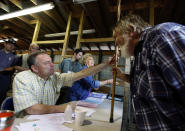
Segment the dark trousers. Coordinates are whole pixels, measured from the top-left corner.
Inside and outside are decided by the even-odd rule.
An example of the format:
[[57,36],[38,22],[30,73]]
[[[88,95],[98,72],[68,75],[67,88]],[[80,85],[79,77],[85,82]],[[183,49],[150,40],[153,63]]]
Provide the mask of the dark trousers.
[[7,75],[6,73],[0,73],[0,105],[1,105],[3,101],[6,97],[6,94],[10,88],[11,82],[11,75]]
[[56,105],[58,105],[63,104],[68,102],[69,96],[69,88],[71,87],[62,87],[60,91],[60,95],[56,103]]

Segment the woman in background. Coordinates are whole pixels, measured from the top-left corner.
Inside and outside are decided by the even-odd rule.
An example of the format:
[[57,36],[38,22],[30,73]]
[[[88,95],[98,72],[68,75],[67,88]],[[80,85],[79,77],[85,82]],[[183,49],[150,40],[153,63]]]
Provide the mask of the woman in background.
[[[69,88],[70,92],[69,90],[69,97],[67,98],[67,102],[74,101],[82,100],[87,98],[92,89],[98,90],[99,87],[107,84],[112,84],[113,82],[113,80],[111,79],[102,81],[96,80],[93,79],[93,76],[89,76],[87,77],[86,77],[75,82],[71,88]],[[82,70],[86,68],[88,68],[94,66],[94,59],[92,55],[88,53],[86,53],[82,58]]]

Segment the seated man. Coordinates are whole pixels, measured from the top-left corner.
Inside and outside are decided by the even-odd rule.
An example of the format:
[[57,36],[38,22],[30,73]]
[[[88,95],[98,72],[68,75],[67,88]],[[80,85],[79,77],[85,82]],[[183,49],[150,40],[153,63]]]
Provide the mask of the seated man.
[[[108,84],[112,84],[113,82],[113,80],[111,79],[103,81],[95,80],[94,80],[92,75],[91,74],[90,76],[83,78],[75,82],[71,88],[69,88],[69,95],[66,102],[81,100],[86,99],[88,96],[91,90],[91,89],[95,89],[96,90],[101,86]],[[86,54],[82,57],[82,62],[83,68],[81,69],[87,69],[85,68],[93,67],[94,65],[94,60],[92,55],[88,53]]]
[[17,74],[14,79],[13,86],[13,97],[15,112],[18,112],[23,111],[28,114],[38,114],[55,113],[64,112],[66,107],[66,104],[62,105],[55,105],[55,104],[60,92],[60,90],[63,86],[67,86],[71,87],[73,83],[74,82],[78,80],[98,72],[105,68],[106,67],[110,66],[114,60],[115,59],[112,59],[108,61],[93,67],[89,68],[86,69],[76,73],[67,73],[69,74],[64,73],[60,74],[59,72],[54,72],[54,65],[49,55],[45,53],[41,52],[37,52],[35,53],[30,55],[28,59],[28,65],[30,69],[31,70],[24,71]]

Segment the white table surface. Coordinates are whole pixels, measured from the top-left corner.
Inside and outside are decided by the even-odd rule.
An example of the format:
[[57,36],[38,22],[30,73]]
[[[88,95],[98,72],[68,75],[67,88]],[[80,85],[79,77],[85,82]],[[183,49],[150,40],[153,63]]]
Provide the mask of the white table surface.
[[[110,115],[111,105],[111,101],[106,99],[102,104],[98,105],[98,107],[94,109],[97,111],[90,116],[92,117],[87,117],[86,116],[85,121],[83,126],[75,126],[75,125],[74,121],[72,124],[67,123],[64,123],[65,126],[72,128],[76,131],[120,131],[122,118],[122,111],[123,103],[118,101],[115,101],[114,105],[114,121],[113,123],[109,123]],[[18,131],[17,128],[13,127],[16,125],[23,122],[30,121],[23,118],[16,118],[13,126],[11,130],[12,131]]]

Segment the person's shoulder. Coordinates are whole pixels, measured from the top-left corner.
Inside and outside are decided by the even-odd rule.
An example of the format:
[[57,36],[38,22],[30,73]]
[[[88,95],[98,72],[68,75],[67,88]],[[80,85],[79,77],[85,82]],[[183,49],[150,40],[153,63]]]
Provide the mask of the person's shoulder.
[[185,27],[182,25],[177,23],[171,22],[164,22],[166,23],[162,23],[157,25],[152,28],[151,32],[155,32],[155,33],[159,34],[163,33],[164,34],[171,31],[177,30],[182,27]]
[[30,77],[33,73],[32,74],[31,70],[24,70],[26,71],[22,71],[18,73],[17,73],[15,77],[20,77],[26,79],[26,78],[30,78]]
[[70,58],[65,58],[62,62],[62,63],[71,62],[72,62],[72,59]]
[[65,58],[64,61],[72,61],[72,58]]
[[85,64],[83,67],[82,65],[82,70],[88,68]]
[[27,53],[23,54],[21,55],[23,56],[29,56],[29,54]]

